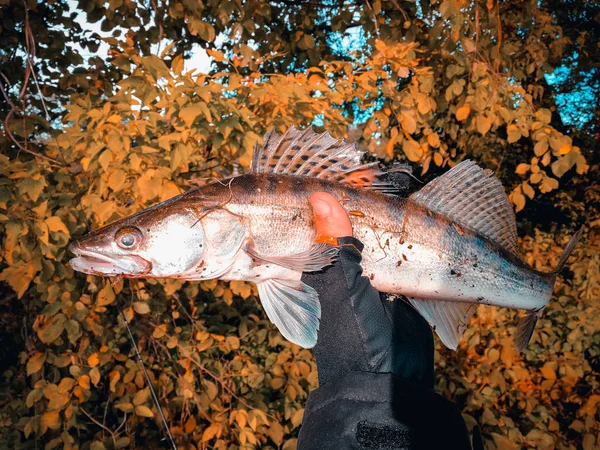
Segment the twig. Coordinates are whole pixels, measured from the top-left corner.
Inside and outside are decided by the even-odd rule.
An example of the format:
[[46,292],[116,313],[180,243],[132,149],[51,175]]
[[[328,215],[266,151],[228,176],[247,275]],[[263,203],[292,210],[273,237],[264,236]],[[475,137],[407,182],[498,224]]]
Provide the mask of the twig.
[[142,357],[138,349],[137,344],[125,315],[122,309],[119,309],[127,331],[129,339],[135,351],[136,356],[144,374],[145,380],[160,416],[171,445],[174,450],[178,450],[172,435],[167,421],[151,381],[147,371]]
[[80,406],[79,409],[82,412],[94,423],[98,426],[103,429],[103,432],[106,431],[110,434],[113,442],[113,446],[114,444],[116,448],[116,437],[114,432],[104,425],[99,422],[90,415],[84,408]]
[[497,49],[496,62],[496,72],[499,71],[500,67],[501,55],[502,33],[502,26],[500,14],[500,2],[501,1],[497,0],[497,17],[498,39]]
[[379,31],[377,21],[377,17],[375,13],[368,0],[365,0],[365,3],[370,11],[372,15],[375,29],[375,33],[378,37],[379,35]]
[[[208,375],[220,384],[223,389],[225,390],[233,397],[247,408],[251,410],[256,408],[248,403],[243,399],[236,395],[226,384],[221,378],[214,374],[209,370],[205,368],[202,364],[198,362],[191,357],[188,357],[188,360],[195,364],[201,372]],[[274,420],[278,420],[277,418],[269,414],[266,413],[264,414]]]
[[[336,4],[330,4],[318,2],[311,1],[291,0],[275,0],[274,3],[281,3],[296,6],[312,6],[326,8],[338,8],[348,6],[347,2],[342,1]],[[354,4],[354,2],[350,2],[350,4]]]

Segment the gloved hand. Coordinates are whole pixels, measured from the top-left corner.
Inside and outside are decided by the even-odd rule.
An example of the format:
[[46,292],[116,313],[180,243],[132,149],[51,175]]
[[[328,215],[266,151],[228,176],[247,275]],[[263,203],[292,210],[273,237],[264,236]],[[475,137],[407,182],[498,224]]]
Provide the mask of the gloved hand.
[[352,236],[352,227],[346,212],[332,195],[325,193],[315,193],[309,200],[313,210],[318,239],[327,242],[330,237],[336,238],[340,249],[339,258],[333,265],[322,272],[305,273],[302,280],[318,291],[321,304],[321,316],[318,340],[313,350],[317,364],[320,386],[349,371],[393,373],[407,380],[431,388],[433,383],[433,337],[428,323],[408,304],[400,299],[389,300],[372,287],[368,278],[363,276],[360,264],[363,245]]
[[428,449],[447,448],[471,450],[471,443],[462,417],[454,404],[433,392],[433,336],[428,324],[412,307],[401,300],[384,300],[363,275],[360,267],[362,244],[352,236],[352,227],[346,212],[333,196],[326,193],[316,193],[309,200],[313,209],[319,241],[341,246],[339,256],[333,265],[320,272],[304,274],[302,280],[318,291],[321,304],[321,318],[317,343],[313,350],[317,364],[320,387],[311,393],[307,402],[298,441],[298,450],[329,449]]

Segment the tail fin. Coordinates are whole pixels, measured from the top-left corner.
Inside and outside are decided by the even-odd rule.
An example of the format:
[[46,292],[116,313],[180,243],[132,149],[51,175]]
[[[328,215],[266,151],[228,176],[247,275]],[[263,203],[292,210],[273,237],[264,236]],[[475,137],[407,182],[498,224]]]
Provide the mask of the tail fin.
[[581,227],[572,237],[563,251],[562,255],[556,268],[553,272],[555,274],[559,273],[563,268],[566,264],[567,260],[577,244],[581,237],[583,233],[583,227]]
[[[515,348],[520,352],[526,348],[531,338],[538,319],[541,315],[544,308],[533,311],[528,311],[525,316],[520,319],[517,328],[514,339]],[[551,274],[553,278],[563,269],[569,257],[583,234],[583,226],[572,237],[563,251],[562,255],[556,268]]]

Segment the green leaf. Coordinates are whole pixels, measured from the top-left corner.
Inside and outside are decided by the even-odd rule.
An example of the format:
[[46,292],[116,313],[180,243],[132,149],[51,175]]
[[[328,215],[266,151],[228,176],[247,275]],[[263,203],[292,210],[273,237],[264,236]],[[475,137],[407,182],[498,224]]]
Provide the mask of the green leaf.
[[41,341],[46,344],[49,344],[55,341],[62,333],[64,331],[65,323],[67,319],[63,313],[59,313],[51,318],[45,325],[38,329],[37,333]]
[[18,183],[18,187],[20,195],[25,195],[31,199],[32,201],[37,202],[42,192],[47,185],[46,180],[38,175],[33,177],[24,179]]

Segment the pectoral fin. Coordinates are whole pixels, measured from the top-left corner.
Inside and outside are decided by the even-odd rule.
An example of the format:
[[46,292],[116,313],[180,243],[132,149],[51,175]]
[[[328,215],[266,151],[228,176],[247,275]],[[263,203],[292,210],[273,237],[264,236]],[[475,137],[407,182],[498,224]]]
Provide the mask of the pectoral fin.
[[413,298],[407,298],[413,306],[427,321],[434,330],[444,345],[452,350],[456,350],[460,337],[466,328],[471,317],[476,309],[476,305],[472,303],[448,301],[428,300],[424,300]]
[[316,344],[321,310],[317,292],[312,288],[300,281],[280,280],[270,279],[257,284],[260,299],[269,319],[275,324],[283,336],[288,340],[305,348],[311,348]]
[[261,261],[268,262],[293,270],[300,272],[309,272],[318,271],[332,263],[337,255],[338,248],[329,246],[324,244],[314,244],[305,251],[301,253],[290,255],[278,256],[264,255],[258,252],[251,246],[246,247],[246,252],[251,256]]

